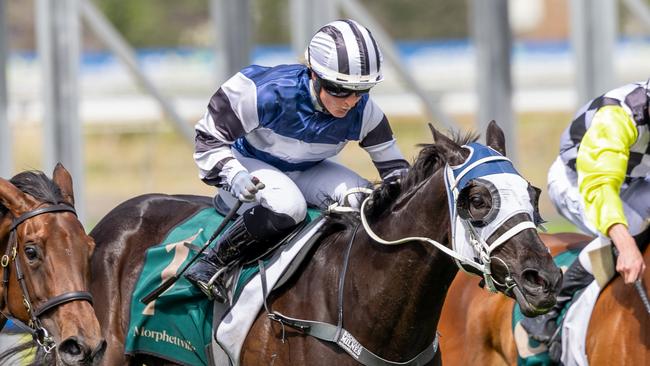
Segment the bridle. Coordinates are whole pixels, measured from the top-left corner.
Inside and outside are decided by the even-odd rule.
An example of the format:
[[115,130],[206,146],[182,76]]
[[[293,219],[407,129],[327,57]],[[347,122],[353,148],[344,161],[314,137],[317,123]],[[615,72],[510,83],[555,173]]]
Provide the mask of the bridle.
[[6,251],[0,260],[0,264],[3,268],[3,280],[2,284],[4,291],[4,304],[8,306],[8,301],[9,279],[11,271],[10,264],[14,262],[17,280],[20,286],[23,296],[23,303],[30,317],[28,324],[4,312],[1,314],[6,318],[12,320],[16,326],[31,334],[33,338],[43,349],[48,354],[56,345],[53,339],[42,325],[40,317],[49,311],[63,304],[74,301],[80,300],[87,301],[92,305],[93,301],[92,295],[87,291],[73,291],[64,293],[53,297],[47,300],[39,307],[35,308],[30,298],[20,260],[16,260],[18,250],[17,227],[22,223],[36,216],[47,213],[64,212],[72,212],[76,217],[76,212],[73,207],[66,204],[57,204],[36,209],[25,213],[14,219],[9,230],[10,234]]
[[[463,164],[453,167],[448,164],[445,167],[444,181],[447,189],[452,230],[452,249],[430,238],[422,237],[409,237],[391,241],[385,240],[380,237],[373,231],[368,223],[365,213],[365,208],[372,196],[368,196],[363,202],[360,209],[360,216],[363,227],[370,237],[377,242],[386,245],[395,245],[413,241],[419,241],[429,243],[444,253],[453,258],[460,270],[466,271],[465,265],[482,275],[488,290],[495,293],[498,286],[507,292],[511,291],[518,292],[519,290],[506,263],[501,259],[491,254],[495,249],[525,229],[536,229],[535,223],[530,220],[521,221],[500,235],[488,245],[487,240],[488,235],[482,235],[472,223],[471,220],[459,217],[457,210],[457,201],[459,193],[469,178],[483,177],[496,166],[497,170],[505,170],[513,176],[518,176],[509,159],[493,150],[479,144],[473,143],[462,147],[470,148],[470,155]],[[504,284],[494,279],[492,269],[492,259],[498,260],[506,269],[507,273]],[[474,253],[474,258],[462,253],[458,249],[464,242],[472,248]],[[521,212],[520,210],[512,210],[500,218],[498,225],[503,224],[508,219]],[[487,165],[494,167],[486,169]],[[474,151],[479,152],[474,156]],[[533,216],[531,211],[529,217]]]

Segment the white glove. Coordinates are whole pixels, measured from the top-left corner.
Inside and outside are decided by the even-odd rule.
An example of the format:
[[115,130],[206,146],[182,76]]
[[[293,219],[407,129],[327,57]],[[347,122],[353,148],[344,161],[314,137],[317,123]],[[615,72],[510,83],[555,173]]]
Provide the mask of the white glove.
[[260,182],[258,178],[251,176],[249,172],[245,170],[242,170],[235,175],[231,181],[229,190],[232,195],[243,202],[251,202],[255,201],[255,194],[266,186]]
[[383,182],[387,183],[400,182],[408,173],[409,169],[407,168],[403,168],[401,169],[397,169],[391,172],[382,179]]

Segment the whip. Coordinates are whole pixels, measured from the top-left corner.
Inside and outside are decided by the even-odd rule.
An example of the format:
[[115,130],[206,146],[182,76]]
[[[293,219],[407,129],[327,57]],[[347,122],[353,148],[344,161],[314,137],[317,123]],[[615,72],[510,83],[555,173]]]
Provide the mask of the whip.
[[232,219],[242,205],[242,201],[238,200],[225,217],[213,234],[196,254],[178,273],[172,276],[140,300],[143,304],[147,305],[158,297],[179,279],[183,274],[202,254],[209,246],[213,240],[217,238],[221,233],[225,227]]
[[650,301],[647,294],[645,287],[642,281],[640,278],[634,282],[634,285],[639,295],[647,313],[650,315]]

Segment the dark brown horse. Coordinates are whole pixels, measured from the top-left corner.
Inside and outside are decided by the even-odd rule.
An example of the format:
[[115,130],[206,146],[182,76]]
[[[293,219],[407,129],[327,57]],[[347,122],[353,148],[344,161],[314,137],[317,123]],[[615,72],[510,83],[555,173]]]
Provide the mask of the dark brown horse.
[[[289,282],[269,297],[269,304],[272,309],[289,316],[337,324],[340,275],[344,269],[344,256],[351,244],[342,295],[343,326],[367,349],[388,360],[404,362],[433,344],[440,315],[447,290],[458,270],[455,262],[439,248],[415,239],[401,245],[383,245],[372,239],[354,214],[332,218],[310,257]],[[91,233],[97,245],[93,261],[93,278],[92,291],[96,299],[96,310],[108,342],[106,365],[141,364],[146,356],[129,359],[124,356],[124,343],[129,321],[129,310],[134,284],[142,267],[145,249],[160,242],[172,227],[210,204],[210,198],[204,197],[151,194],[134,198],[118,206],[99,222]],[[446,164],[453,166],[465,162],[470,150],[432,129],[436,143],[424,146],[407,177],[400,184],[383,185],[374,191],[364,213],[374,233],[388,240],[417,236],[437,241],[446,251],[451,248],[450,214],[444,178]],[[517,229],[518,224],[532,221],[528,214],[517,214],[502,223],[485,242],[490,243],[500,237],[504,243],[492,252],[492,276],[498,289],[512,295],[512,287],[506,288],[502,284],[511,283],[521,292],[522,307],[530,314],[542,313],[555,303],[555,295],[561,276],[534,228]],[[352,365],[358,362],[334,344],[316,339],[272,321],[261,310],[250,331],[244,345],[240,361],[246,365]],[[458,202],[473,219],[482,219],[492,208],[492,193],[483,185],[471,180],[459,194]],[[503,132],[492,122],[487,132],[488,145],[498,152],[505,152]],[[427,364],[439,364],[441,356],[437,353]],[[146,364],[162,364],[166,362],[148,359]],[[535,200],[524,188],[527,199]]]
[[15,176],[9,181],[0,178],[0,249],[4,254],[1,261],[3,284],[0,294],[0,328],[10,319],[34,336],[42,350],[55,351],[57,365],[94,365],[100,362],[106,347],[92,305],[92,297],[88,291],[90,280],[90,260],[94,247],[94,242],[87,234],[75,214],[72,181],[68,172],[59,164],[55,167],[52,181],[41,172],[33,171],[23,172]]
[[[507,297],[479,291],[475,280],[467,276],[461,275],[454,280],[442,313],[442,320],[439,326],[444,363],[452,365],[480,364],[485,365],[517,365],[517,353],[512,330],[512,314],[514,302]],[[619,275],[601,293],[594,308],[587,333],[586,348],[587,357],[591,365],[650,365],[650,317],[646,312],[642,302],[634,287],[626,285]],[[541,235],[542,239],[554,255],[564,250],[584,246],[593,238],[580,234],[565,234]],[[650,249],[646,248],[644,254],[645,263],[650,263]],[[650,271],[646,271],[644,277],[645,284],[650,283]]]

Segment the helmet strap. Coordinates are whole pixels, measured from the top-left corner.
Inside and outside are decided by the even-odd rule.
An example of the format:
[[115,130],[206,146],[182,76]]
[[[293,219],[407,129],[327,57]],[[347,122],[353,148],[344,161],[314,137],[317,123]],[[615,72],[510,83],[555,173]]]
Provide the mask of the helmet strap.
[[324,113],[329,114],[331,114],[322,102],[320,96],[321,91],[322,87],[320,80],[320,79],[314,72],[310,70],[310,72],[316,77],[311,79],[312,81],[314,91],[316,100],[319,105],[322,109]]

